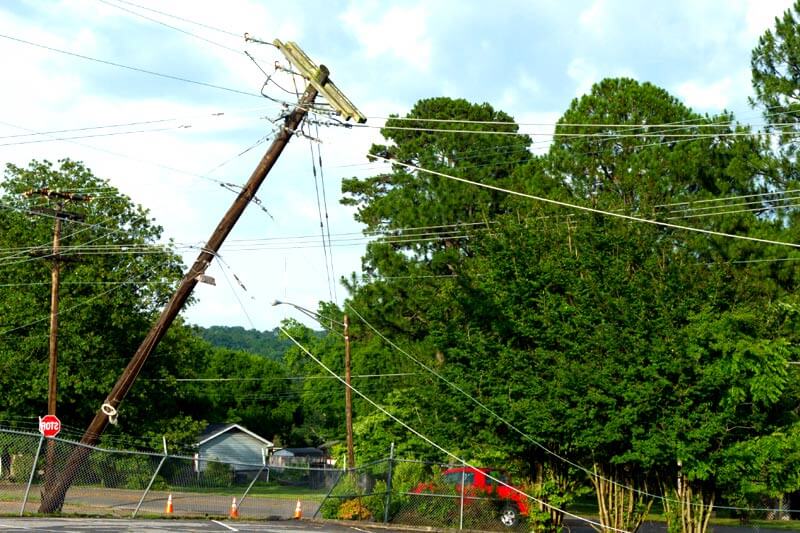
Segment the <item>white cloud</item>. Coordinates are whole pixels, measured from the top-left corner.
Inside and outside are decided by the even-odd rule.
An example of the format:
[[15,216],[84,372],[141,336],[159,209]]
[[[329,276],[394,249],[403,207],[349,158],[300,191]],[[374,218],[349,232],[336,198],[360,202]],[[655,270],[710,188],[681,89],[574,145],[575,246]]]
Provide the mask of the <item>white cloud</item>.
[[[553,125],[573,94],[582,95],[603,77],[641,73],[643,78],[671,89],[695,107],[717,111],[721,106],[743,107],[749,86],[749,51],[757,38],[789,4],[791,0],[714,0],[656,4],[606,0],[534,4],[514,2],[493,4],[490,18],[484,9],[407,0],[318,3],[311,17],[302,3],[256,0],[231,0],[224,3],[195,2],[190,10],[184,0],[139,0],[143,5],[234,31],[228,35],[170,19],[162,19],[231,47],[250,50],[268,72],[282,56],[272,47],[242,43],[243,31],[264,39],[297,40],[317,62],[330,65],[341,88],[366,115],[404,114],[417,98],[443,94],[468,98],[476,90],[523,123],[522,130],[535,134],[537,153],[545,150]],[[145,160],[200,174],[237,154],[272,129],[261,117],[281,112],[278,104],[134,73],[2,39],[0,49],[8,75],[0,87],[0,100],[6,103],[0,120],[26,127],[51,130],[174,117],[192,125],[192,129],[81,140],[85,144],[131,156],[127,158],[64,142],[11,146],[0,149],[0,159],[24,165],[32,158],[54,160],[66,156],[86,162],[93,171],[151,210],[167,237],[195,243],[207,238],[235,195],[213,183],[138,161]],[[0,2],[0,33],[116,62],[256,92],[265,78],[249,59],[95,1],[54,0],[45,7],[31,0],[24,3]],[[222,253],[259,303],[245,299],[257,327],[272,327],[286,312],[267,306],[273,297],[285,297],[311,308],[329,296],[321,249]],[[320,234],[307,139],[294,138],[258,194],[276,220],[250,207],[230,237],[241,239]],[[338,204],[342,177],[373,175],[386,167],[366,164],[365,154],[372,142],[382,142],[377,128],[321,128],[326,186],[332,233],[359,232],[352,210]],[[201,302],[187,316],[204,323],[247,324],[230,290],[218,276],[218,287],[200,289]],[[213,173],[224,181],[243,183],[264,151],[263,144]],[[333,248],[338,275],[360,270],[360,247]],[[437,69],[445,57],[461,59],[449,69]],[[19,134],[20,130],[0,125],[1,135]],[[277,81],[291,89],[291,79],[281,73]],[[543,23],[533,31],[529,27],[533,16]],[[120,79],[129,80],[130,86],[118,91]],[[435,47],[440,39],[449,46],[441,51]],[[370,119],[369,126],[381,126],[381,120]],[[224,117],[207,116],[224,110]]]
[[363,53],[369,58],[374,59],[384,55],[389,55],[399,59],[415,69],[426,72],[430,69],[432,57],[432,42],[427,33],[429,13],[425,5],[421,4],[413,6],[394,6],[382,12],[379,8],[383,5],[373,2],[361,3],[355,2],[339,17],[364,48]]
[[555,128],[555,124],[561,116],[561,113],[550,111],[534,111],[522,113],[515,117],[516,122],[521,125],[520,131],[531,135],[533,142],[531,148],[532,152],[538,155],[544,154],[548,151],[553,139],[553,135]]
[[780,17],[784,12],[792,7],[793,0],[746,0],[745,15],[745,31],[743,36],[754,45],[758,37],[762,35],[767,29],[772,29],[774,25],[775,17]]
[[690,80],[682,83],[677,87],[675,91],[682,99],[686,105],[698,110],[721,110],[729,106],[732,100],[732,93],[734,89],[733,77],[727,76],[723,78],[710,83],[705,83],[695,80]]
[[595,0],[590,6],[579,14],[578,20],[581,27],[596,37],[601,37],[606,34],[609,28],[610,16],[608,2],[605,0]]
[[578,96],[589,93],[593,84],[601,79],[597,68],[591,64],[585,58],[579,57],[572,60],[567,67],[567,74],[576,84],[575,95]]
[[514,115],[521,113],[529,106],[532,99],[540,95],[542,91],[542,87],[539,81],[525,70],[519,69],[515,85],[504,88],[498,101],[499,108]]

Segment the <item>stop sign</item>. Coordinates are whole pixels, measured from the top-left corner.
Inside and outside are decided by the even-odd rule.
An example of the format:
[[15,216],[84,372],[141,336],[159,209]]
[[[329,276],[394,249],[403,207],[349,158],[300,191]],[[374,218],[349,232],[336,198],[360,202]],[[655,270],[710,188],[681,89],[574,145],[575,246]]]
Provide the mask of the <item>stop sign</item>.
[[42,435],[49,438],[54,437],[61,431],[61,423],[57,416],[48,414],[43,417],[39,417],[39,430]]

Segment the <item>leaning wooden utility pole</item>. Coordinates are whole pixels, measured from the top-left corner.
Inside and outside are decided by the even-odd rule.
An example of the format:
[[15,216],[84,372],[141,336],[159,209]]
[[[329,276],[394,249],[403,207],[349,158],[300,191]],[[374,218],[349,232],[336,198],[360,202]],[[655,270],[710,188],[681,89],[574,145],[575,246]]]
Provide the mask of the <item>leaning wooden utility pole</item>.
[[[80,443],[87,445],[94,445],[110,421],[115,424],[119,405],[130,390],[148,357],[158,344],[182,308],[243,212],[253,198],[269,172],[308,112],[319,93],[325,96],[340,115],[362,122],[366,120],[338,90],[329,79],[329,70],[323,65],[316,67],[294,43],[285,44],[276,39],[273,43],[309,81],[309,85],[290,114],[285,119],[281,129],[245,185],[214,231],[196,260],[185,275],[176,291],[146,336],[84,433]],[[72,452],[59,480],[47,494],[42,497],[39,513],[52,513],[60,510],[67,492],[79,470],[85,463],[91,449],[85,446],[78,446]],[[348,105],[340,104],[342,97]]]

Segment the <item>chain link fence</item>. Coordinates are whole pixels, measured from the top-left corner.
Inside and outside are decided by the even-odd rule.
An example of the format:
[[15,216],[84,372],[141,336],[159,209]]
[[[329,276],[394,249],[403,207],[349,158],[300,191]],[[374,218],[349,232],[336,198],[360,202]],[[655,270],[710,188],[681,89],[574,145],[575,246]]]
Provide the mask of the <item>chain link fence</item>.
[[[372,462],[349,471],[293,465],[247,464],[176,455],[104,449],[57,438],[44,438],[34,433],[0,429],[0,515],[41,514],[43,500],[54,493],[53,487],[70,467],[74,466],[74,478],[59,507],[62,514],[132,517],[180,516],[191,517],[229,517],[234,500],[239,519],[285,519],[294,517],[299,505],[303,517],[384,522],[424,527],[490,531],[523,531],[532,528],[527,515],[531,504],[525,496],[511,495],[478,471],[463,466],[392,458]],[[502,476],[501,471],[491,471],[494,476]]]
[[531,527],[528,517],[531,504],[526,497],[499,490],[496,483],[485,477],[480,477],[481,472],[461,465],[434,463],[392,458],[361,466],[344,474],[319,507],[318,516],[328,519],[361,520],[375,521],[429,528],[446,528],[487,531],[528,531]]
[[215,517],[229,516],[235,500],[238,517],[245,519],[280,519],[293,518],[299,505],[303,516],[313,516],[329,491],[338,485],[343,474],[341,470],[303,466],[277,466],[228,462],[165,454],[114,450],[91,447],[58,438],[46,439],[36,434],[0,428],[0,515],[38,514],[43,500],[71,463],[76,466],[74,479],[64,497],[59,511],[64,514],[140,517],[164,516],[169,513],[176,516]]

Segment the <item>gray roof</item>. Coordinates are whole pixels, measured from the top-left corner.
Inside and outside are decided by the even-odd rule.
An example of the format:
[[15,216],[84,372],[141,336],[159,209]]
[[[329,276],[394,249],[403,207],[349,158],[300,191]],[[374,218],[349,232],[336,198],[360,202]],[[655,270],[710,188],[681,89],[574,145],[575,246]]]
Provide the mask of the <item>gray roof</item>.
[[323,451],[317,448],[309,447],[302,448],[284,448],[275,452],[273,455],[280,456],[292,456],[296,457],[303,456],[317,456],[321,457],[325,454]]
[[223,434],[232,430],[237,430],[251,436],[260,441],[268,447],[274,447],[273,443],[240,425],[234,423],[232,424],[209,424],[198,438],[197,446],[199,446],[218,437]]

